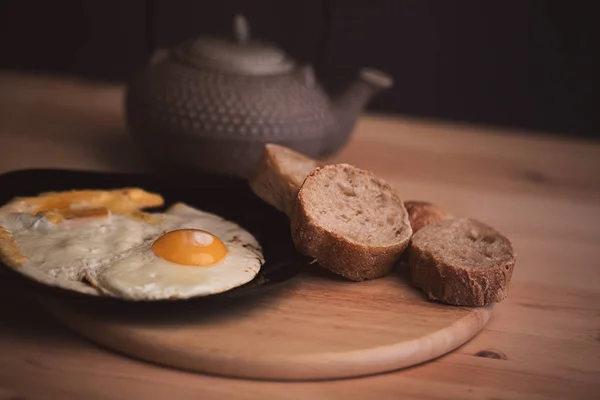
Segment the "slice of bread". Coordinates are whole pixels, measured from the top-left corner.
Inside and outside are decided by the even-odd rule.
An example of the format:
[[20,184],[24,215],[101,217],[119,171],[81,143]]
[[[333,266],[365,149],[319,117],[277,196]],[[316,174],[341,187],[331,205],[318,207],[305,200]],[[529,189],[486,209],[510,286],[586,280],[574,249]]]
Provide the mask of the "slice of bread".
[[428,202],[411,200],[403,202],[409,215],[409,219],[414,233],[416,232],[425,226],[433,223],[441,221],[447,218],[446,212],[436,205]]
[[407,212],[401,200],[395,192],[387,183],[370,172],[345,164],[336,164],[314,169],[308,176],[301,187],[292,220],[292,237],[298,251],[314,258],[323,267],[350,280],[359,281],[382,277],[390,271],[408,245],[412,232]]
[[307,175],[314,169],[322,165],[321,163],[305,156],[300,153],[286,147],[274,144],[266,144],[257,169],[249,181],[249,185],[254,193],[270,205],[283,212],[291,219],[294,210],[298,192]]
[[490,226],[471,218],[457,218],[442,221],[425,226],[413,235],[409,251],[409,261],[412,283],[426,293],[430,299],[454,305],[469,306],[481,306],[501,301],[507,296],[515,262],[515,253],[509,240]]

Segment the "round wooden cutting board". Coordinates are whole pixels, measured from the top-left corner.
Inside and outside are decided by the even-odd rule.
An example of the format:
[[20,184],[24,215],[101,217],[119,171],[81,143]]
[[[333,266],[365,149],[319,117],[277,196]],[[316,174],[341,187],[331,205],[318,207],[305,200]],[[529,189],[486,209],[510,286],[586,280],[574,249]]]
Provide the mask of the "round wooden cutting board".
[[456,348],[467,341],[483,328],[491,316],[491,307],[479,308],[454,307],[426,301],[422,294],[408,285],[399,271],[385,278],[358,283],[349,282],[321,273],[308,272],[302,274],[281,289],[224,308],[196,307],[179,311],[151,312],[143,310],[124,311],[88,308],[62,300],[44,299],[43,303],[53,315],[73,330],[99,344],[133,357],[177,368],[236,377],[283,380],[299,380],[345,378],[399,369],[433,359]]

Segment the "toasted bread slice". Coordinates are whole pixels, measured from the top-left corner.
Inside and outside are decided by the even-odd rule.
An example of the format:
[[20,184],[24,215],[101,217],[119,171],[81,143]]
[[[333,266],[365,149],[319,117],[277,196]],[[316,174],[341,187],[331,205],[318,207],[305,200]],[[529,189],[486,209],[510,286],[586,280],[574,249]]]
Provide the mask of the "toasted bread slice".
[[406,207],[413,232],[413,234],[425,226],[437,222],[441,221],[447,218],[446,212],[436,205],[428,202],[411,200],[403,202]]
[[426,293],[430,299],[454,305],[469,306],[481,306],[501,301],[506,298],[515,263],[515,253],[509,240],[490,226],[471,218],[457,218],[442,221],[425,226],[413,235],[409,251],[409,261],[412,283]]
[[401,200],[395,192],[387,183],[370,172],[345,164],[336,164],[315,169],[308,176],[300,189],[292,222],[292,235],[296,248],[301,252],[316,259],[321,266],[351,280],[358,281],[382,277],[390,271],[408,245],[412,232],[407,212]]
[[321,163],[305,156],[300,153],[286,147],[274,144],[266,144],[265,148],[257,169],[249,181],[250,186],[254,193],[262,199],[291,218],[295,205],[298,191],[308,174],[314,169],[322,165]]

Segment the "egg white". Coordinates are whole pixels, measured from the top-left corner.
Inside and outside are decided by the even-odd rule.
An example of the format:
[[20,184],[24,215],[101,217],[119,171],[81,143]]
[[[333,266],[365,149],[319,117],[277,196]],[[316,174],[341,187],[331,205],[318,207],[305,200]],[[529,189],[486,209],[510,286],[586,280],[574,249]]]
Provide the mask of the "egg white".
[[98,291],[80,281],[83,277],[99,268],[123,257],[133,248],[142,244],[146,238],[160,235],[170,225],[178,222],[177,218],[166,218],[161,225],[152,225],[120,215],[110,215],[106,218],[87,218],[80,221],[66,221],[60,224],[53,224],[43,217],[30,215],[25,213],[8,213],[0,215],[0,225],[10,232],[20,252],[28,258],[28,262],[16,270],[43,283],[64,287],[90,293]]

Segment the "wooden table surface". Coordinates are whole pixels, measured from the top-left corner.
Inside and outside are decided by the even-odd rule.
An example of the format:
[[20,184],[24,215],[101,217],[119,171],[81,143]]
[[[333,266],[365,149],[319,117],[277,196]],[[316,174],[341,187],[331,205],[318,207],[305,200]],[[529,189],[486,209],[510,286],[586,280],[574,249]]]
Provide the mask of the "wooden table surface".
[[[509,298],[497,306],[490,324],[470,342],[443,358],[406,370],[358,379],[323,382],[293,383],[249,381],[181,372],[133,360],[100,348],[75,335],[51,319],[34,304],[0,279],[0,399],[198,399],[278,399],[357,398],[481,399],[596,398],[600,397],[600,143],[566,140],[542,134],[384,116],[367,115],[360,120],[350,145],[335,159],[373,170],[394,185],[405,199],[430,199],[456,214],[474,216],[498,228],[512,240],[518,255]],[[143,171],[146,167],[125,133],[122,111],[122,87],[61,78],[42,78],[6,72],[0,74],[0,173],[20,168],[57,167],[97,170]]]

